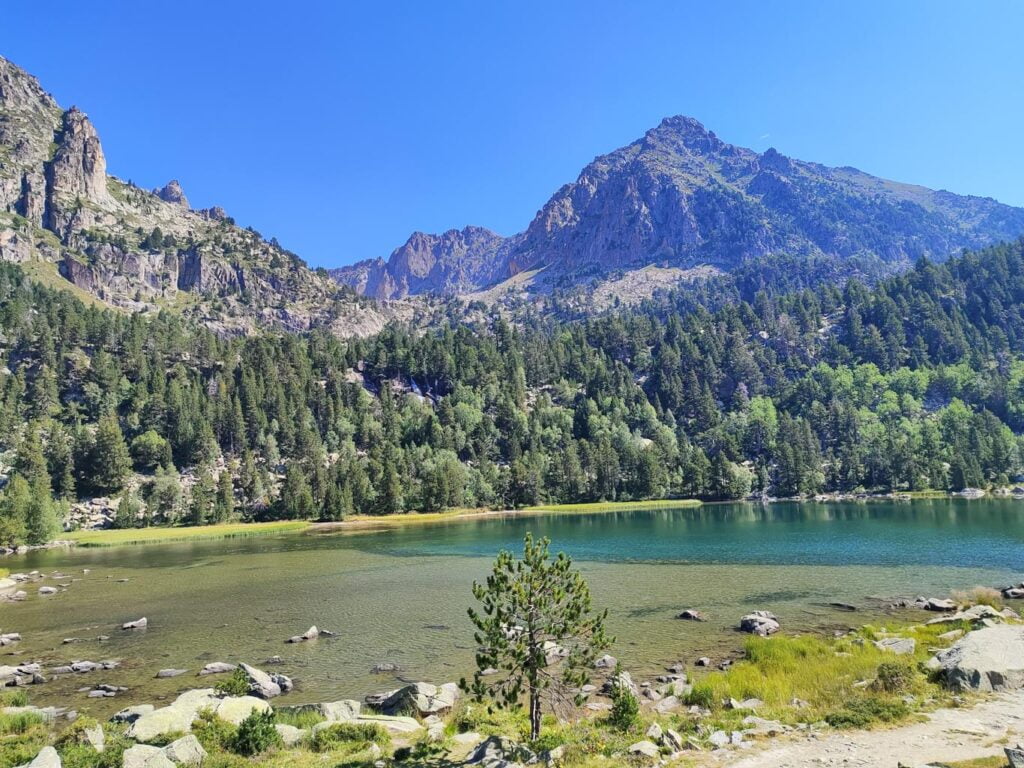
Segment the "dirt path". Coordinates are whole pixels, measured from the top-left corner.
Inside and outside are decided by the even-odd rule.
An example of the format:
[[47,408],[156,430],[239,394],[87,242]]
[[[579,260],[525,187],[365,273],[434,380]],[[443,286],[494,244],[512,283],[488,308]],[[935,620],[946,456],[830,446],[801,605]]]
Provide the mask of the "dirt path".
[[732,768],[824,768],[830,766],[880,768],[895,768],[899,764],[917,766],[936,761],[955,761],[1002,754],[1003,745],[1024,741],[1024,690],[997,695],[971,708],[939,710],[931,714],[928,722],[909,725],[889,730],[824,733],[808,737],[793,737],[786,740],[767,741],[750,752],[732,754],[721,762]]

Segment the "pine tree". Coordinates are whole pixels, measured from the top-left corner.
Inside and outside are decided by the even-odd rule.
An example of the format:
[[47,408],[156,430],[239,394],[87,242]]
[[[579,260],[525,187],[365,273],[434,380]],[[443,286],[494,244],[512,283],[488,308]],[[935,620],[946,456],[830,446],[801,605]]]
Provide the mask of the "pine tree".
[[101,493],[112,493],[121,489],[130,470],[131,464],[128,447],[125,442],[116,414],[109,412],[100,418],[90,454],[87,482],[92,488]]

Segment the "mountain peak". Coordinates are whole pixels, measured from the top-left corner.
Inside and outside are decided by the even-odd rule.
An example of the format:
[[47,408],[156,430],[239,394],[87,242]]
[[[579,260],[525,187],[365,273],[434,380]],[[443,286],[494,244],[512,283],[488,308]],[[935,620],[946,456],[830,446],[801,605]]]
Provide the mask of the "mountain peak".
[[700,154],[718,152],[726,146],[715,134],[694,118],[683,115],[665,117],[657,126],[646,132],[643,141],[645,150],[662,148],[671,151],[685,150]]

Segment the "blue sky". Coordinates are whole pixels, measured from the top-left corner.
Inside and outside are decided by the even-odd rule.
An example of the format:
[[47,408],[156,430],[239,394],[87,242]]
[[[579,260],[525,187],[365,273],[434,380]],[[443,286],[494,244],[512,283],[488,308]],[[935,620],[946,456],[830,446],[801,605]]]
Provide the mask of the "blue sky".
[[523,229],[546,199],[596,155],[626,144],[670,114],[691,114],[728,142],[835,165],[852,165],[876,175],[1024,205],[1024,2],[996,2],[654,2],[273,2],[71,2],[11,4],[3,10],[1,53],[39,77],[63,106],[78,105],[96,122],[112,173],[151,188],[178,177],[195,208],[221,204],[241,223],[273,236],[315,265],[334,266],[388,253],[414,230],[435,231],[477,223],[507,235]]

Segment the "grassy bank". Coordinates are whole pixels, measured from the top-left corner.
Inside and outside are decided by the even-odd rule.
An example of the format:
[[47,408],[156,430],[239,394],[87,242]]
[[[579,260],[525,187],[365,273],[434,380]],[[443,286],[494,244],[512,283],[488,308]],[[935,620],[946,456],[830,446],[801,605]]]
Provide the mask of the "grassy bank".
[[229,523],[206,526],[176,527],[157,527],[137,529],[115,529],[80,531],[71,532],[61,537],[84,547],[103,547],[193,540],[233,538],[303,531],[309,527],[309,523],[302,521],[276,521],[263,523]]
[[602,502],[542,505],[524,508],[524,512],[551,512],[588,513],[660,509],[692,508],[701,506],[703,502],[693,499],[668,499],[664,500],[658,500],[622,502]]

